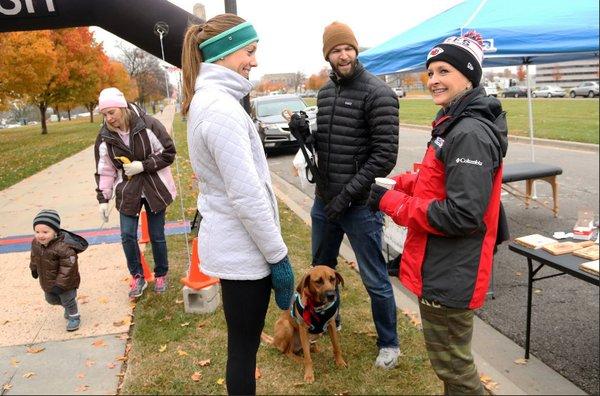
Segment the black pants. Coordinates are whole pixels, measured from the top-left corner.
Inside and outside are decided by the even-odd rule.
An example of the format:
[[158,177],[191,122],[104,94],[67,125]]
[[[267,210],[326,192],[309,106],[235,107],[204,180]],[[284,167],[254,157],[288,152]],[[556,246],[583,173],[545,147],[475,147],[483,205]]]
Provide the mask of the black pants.
[[255,378],[256,358],[257,351],[260,344],[260,336],[264,326],[267,309],[269,304],[271,289],[271,276],[258,280],[248,281],[229,280],[221,279],[222,296],[225,318],[227,323],[228,339],[228,351],[226,375],[227,392],[232,395],[254,395],[256,391],[256,382]]

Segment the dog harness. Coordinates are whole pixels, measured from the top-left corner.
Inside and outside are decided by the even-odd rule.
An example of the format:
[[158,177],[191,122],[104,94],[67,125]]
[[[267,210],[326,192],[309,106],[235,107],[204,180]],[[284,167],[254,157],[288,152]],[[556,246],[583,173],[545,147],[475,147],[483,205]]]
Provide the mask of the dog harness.
[[308,326],[308,332],[311,334],[323,334],[327,329],[328,322],[337,314],[339,307],[339,299],[337,293],[335,299],[331,302],[323,306],[315,307],[309,298],[305,307],[302,303],[300,294],[296,292],[295,295],[294,302],[290,311],[290,315],[301,325],[302,321]]

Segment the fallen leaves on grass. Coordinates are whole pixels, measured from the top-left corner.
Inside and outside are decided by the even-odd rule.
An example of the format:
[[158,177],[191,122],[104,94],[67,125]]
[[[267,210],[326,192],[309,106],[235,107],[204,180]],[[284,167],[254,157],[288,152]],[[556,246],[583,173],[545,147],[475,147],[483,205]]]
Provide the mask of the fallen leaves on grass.
[[126,361],[127,359],[128,358],[124,355],[119,355],[121,356],[117,356],[115,359],[115,360],[120,361]]
[[167,349],[167,345],[165,344],[163,345],[161,345],[159,349],[159,353],[160,351],[161,353],[165,351]]
[[255,380],[257,380],[261,378],[262,376],[260,369],[257,366],[255,369]]
[[526,365],[528,361],[528,360],[524,358],[519,358],[515,360],[514,359],[514,363],[518,365]]
[[197,329],[201,329],[206,326],[206,322],[201,322],[199,323],[198,323],[196,327]]
[[206,360],[194,361],[194,364],[196,364],[202,367],[209,366],[211,362],[211,359],[204,359]]
[[185,301],[183,299],[179,300],[180,299],[176,299],[175,302],[177,304],[181,304]]
[[196,371],[192,374],[191,379],[195,382],[199,382],[201,380],[202,376],[202,374],[201,373]]
[[179,349],[178,348],[177,352],[179,356],[188,356],[188,353],[186,351]]
[[190,322],[185,322],[179,325],[182,327],[185,327],[190,325]]
[[215,382],[219,385],[223,385],[225,383],[225,379],[224,378],[220,378]]
[[35,372],[28,372],[24,374],[23,373],[23,378],[28,379],[29,379],[35,375]]
[[31,354],[36,354],[41,352],[45,350],[45,348],[43,347],[29,347],[28,349],[27,347],[26,353]]

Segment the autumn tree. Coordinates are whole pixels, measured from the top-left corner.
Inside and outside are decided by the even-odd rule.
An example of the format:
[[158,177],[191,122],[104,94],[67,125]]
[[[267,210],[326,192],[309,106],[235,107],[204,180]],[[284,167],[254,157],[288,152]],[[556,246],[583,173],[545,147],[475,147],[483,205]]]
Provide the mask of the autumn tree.
[[427,83],[429,79],[428,73],[426,72],[423,72],[419,73],[419,80],[424,88],[428,87],[427,86]]
[[294,89],[295,92],[299,92],[298,91],[301,85],[303,85],[306,79],[306,78],[305,74],[299,71],[297,71],[291,80],[291,84]]
[[48,92],[55,87],[57,82],[60,78],[57,66],[61,63],[60,57],[55,47],[55,37],[51,31],[33,31],[31,32],[13,32],[0,34],[0,71],[3,75],[0,79],[0,89],[8,98],[23,100],[37,105],[41,115],[42,135],[47,133],[45,113],[50,99]]
[[306,89],[313,90],[318,90],[327,82],[329,78],[329,74],[328,69],[324,68],[317,74],[313,74],[306,80],[305,85]]
[[131,48],[121,44],[119,47],[122,53],[121,60],[131,77],[136,81],[138,93],[137,101],[142,105],[148,102],[152,102],[167,97],[167,86],[170,93],[173,90],[166,78],[165,72],[161,66],[158,59],[150,54],[138,48]]

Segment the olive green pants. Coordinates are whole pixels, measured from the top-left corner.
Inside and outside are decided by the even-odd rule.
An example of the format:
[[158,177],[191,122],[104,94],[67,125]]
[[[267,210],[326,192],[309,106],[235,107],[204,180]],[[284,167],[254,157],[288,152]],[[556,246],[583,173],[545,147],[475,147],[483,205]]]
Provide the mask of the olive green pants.
[[419,305],[425,343],[429,358],[436,375],[444,382],[444,394],[449,395],[486,395],[485,391],[481,383],[471,352],[471,342],[473,330],[473,311],[469,309],[456,309],[438,305],[421,299]]

